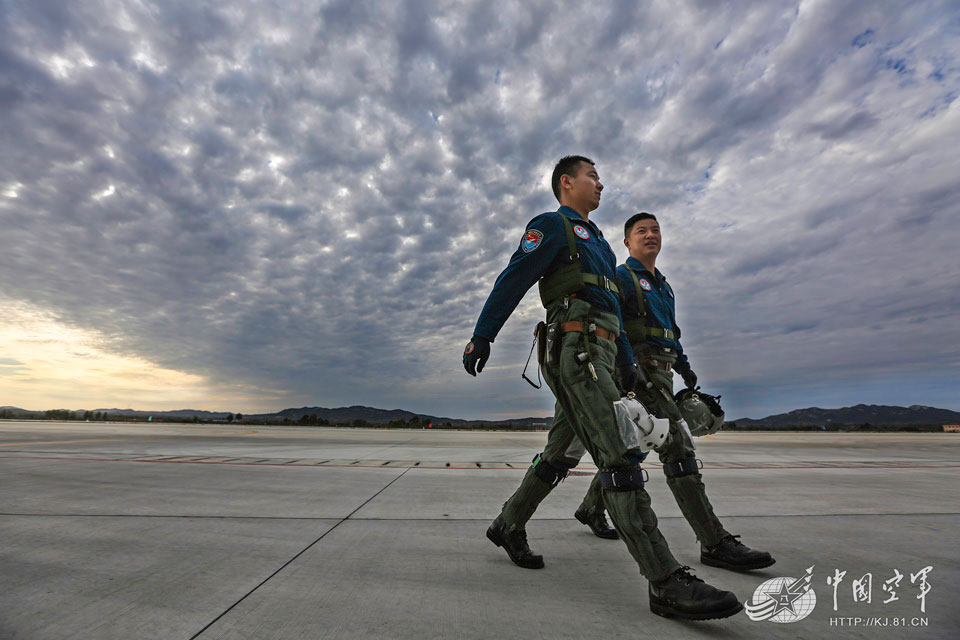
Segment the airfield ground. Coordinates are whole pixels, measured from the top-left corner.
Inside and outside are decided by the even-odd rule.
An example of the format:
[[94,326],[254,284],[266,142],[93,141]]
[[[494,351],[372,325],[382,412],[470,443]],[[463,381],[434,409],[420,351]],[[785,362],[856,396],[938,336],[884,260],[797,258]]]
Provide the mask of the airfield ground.
[[[401,431],[241,426],[17,422],[0,422],[0,639],[98,639],[529,638],[890,638],[960,638],[960,434],[723,433],[697,441],[708,491],[724,524],[750,545],[773,552],[778,563],[766,570],[740,574],[700,565],[697,542],[666,487],[659,465],[651,462],[648,487],[664,533],[678,559],[708,581],[747,600],[764,580],[782,576],[799,577],[812,565],[816,606],[807,618],[788,624],[752,621],[743,613],[723,621],[685,622],[656,617],[648,610],[646,585],[622,542],[597,539],[572,517],[595,468],[586,461],[544,503],[528,527],[531,546],[545,556],[546,568],[536,571],[517,568],[483,534],[545,440],[545,433]],[[872,573],[872,602],[854,602],[851,582]],[[912,575],[930,565],[924,613]],[[902,576],[894,602],[883,586],[897,570]],[[836,592],[826,581],[837,570],[847,571]]]

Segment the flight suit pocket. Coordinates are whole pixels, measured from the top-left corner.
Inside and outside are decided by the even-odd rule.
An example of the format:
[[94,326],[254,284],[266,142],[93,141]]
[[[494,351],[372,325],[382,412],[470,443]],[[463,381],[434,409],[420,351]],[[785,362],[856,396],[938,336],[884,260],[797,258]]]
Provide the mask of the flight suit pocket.
[[581,334],[573,332],[562,334],[559,360],[560,378],[563,384],[571,385],[582,381],[590,376],[588,369],[587,361],[581,362],[577,355],[583,352],[583,339]]

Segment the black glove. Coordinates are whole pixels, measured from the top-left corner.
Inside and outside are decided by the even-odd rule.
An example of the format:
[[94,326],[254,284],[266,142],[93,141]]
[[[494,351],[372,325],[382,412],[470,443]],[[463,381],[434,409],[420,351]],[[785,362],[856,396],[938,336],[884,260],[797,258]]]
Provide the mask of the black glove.
[[687,388],[694,389],[696,386],[698,378],[696,374],[689,368],[679,372]]
[[490,342],[485,338],[474,335],[464,350],[463,363],[466,370],[470,375],[476,376],[477,373],[482,371],[484,366],[490,355]]
[[638,381],[637,365],[632,362],[619,366],[619,380],[621,393],[625,395],[630,392],[633,391]]

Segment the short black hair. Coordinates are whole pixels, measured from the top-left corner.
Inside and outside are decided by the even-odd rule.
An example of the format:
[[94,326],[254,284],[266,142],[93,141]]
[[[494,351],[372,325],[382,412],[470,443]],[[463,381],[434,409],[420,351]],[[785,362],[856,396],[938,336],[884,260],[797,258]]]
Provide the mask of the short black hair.
[[650,219],[657,221],[656,217],[654,215],[647,212],[640,212],[630,217],[626,222],[624,226],[624,232],[625,238],[629,236],[634,225],[641,220]]
[[593,161],[583,156],[577,155],[570,155],[564,157],[559,160],[554,169],[552,176],[552,189],[557,200],[560,201],[560,180],[562,175],[569,175],[572,177],[576,177],[581,162],[586,162],[592,166],[596,165]]

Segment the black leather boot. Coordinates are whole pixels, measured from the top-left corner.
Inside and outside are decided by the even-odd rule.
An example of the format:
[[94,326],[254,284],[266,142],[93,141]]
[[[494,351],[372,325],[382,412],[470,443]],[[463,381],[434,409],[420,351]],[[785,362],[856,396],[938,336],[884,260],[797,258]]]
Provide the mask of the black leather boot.
[[724,568],[733,570],[744,571],[765,568],[774,564],[775,560],[770,553],[751,549],[739,541],[739,535],[729,535],[724,538],[716,545],[710,548],[701,548],[701,562],[709,566]]
[[498,547],[503,547],[512,561],[520,567],[532,569],[539,569],[544,567],[543,557],[530,550],[525,530],[521,529],[511,531],[504,521],[502,515],[496,518],[486,532],[487,537]]
[[665,617],[675,617],[696,620],[715,619],[729,617],[744,609],[734,593],[716,589],[690,573],[690,567],[683,566],[668,577],[655,583],[649,582],[649,594],[650,608],[653,613]]
[[618,539],[619,535],[615,529],[610,526],[602,510],[593,514],[589,514],[583,511],[579,510],[575,512],[575,518],[580,522],[590,528],[594,535],[601,538],[608,539]]

